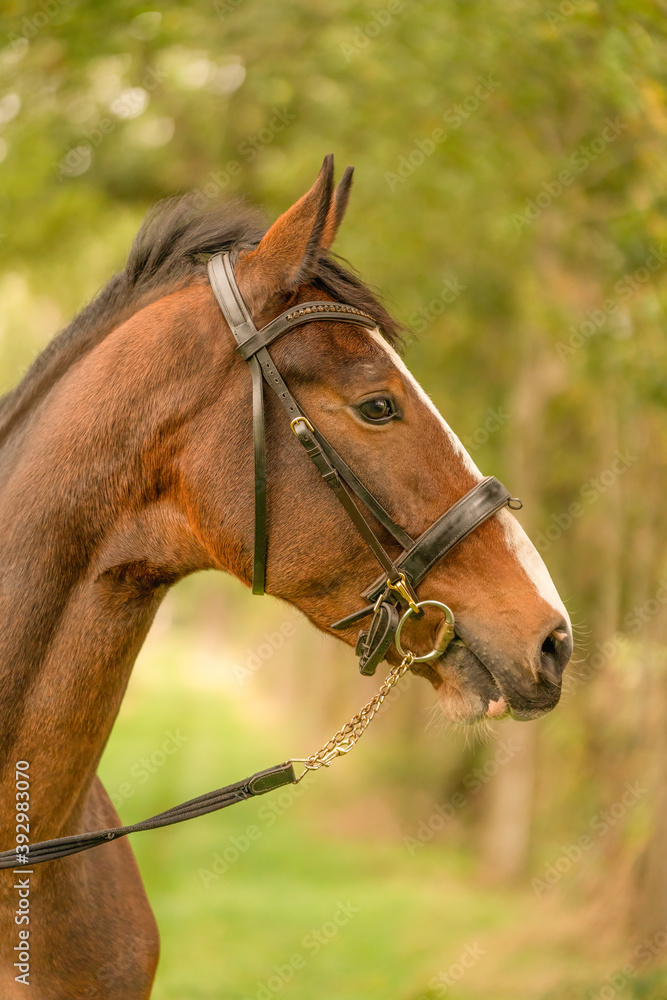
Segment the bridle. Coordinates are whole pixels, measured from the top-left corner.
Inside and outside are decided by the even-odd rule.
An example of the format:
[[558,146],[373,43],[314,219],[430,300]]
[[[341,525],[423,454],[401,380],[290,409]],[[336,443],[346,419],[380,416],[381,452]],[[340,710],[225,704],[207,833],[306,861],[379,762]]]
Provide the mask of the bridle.
[[[483,479],[440,517],[416,541],[398,525],[306,415],[286,385],[266,348],[279,337],[297,327],[315,321],[343,322],[375,330],[378,323],[367,314],[348,304],[326,301],[309,301],[287,309],[258,331],[238,287],[234,272],[234,259],[231,253],[218,253],[209,260],[208,271],[212,290],[236,341],[238,354],[248,363],[251,372],[255,485],[254,502],[254,548],[252,594],[265,593],[267,542],[267,501],[264,382],[274,391],[287,412],[293,432],[320,473],[325,483],[332,488],[354,525],[380,565],[383,573],[361,594],[367,603],[361,609],[330,625],[340,631],[372,615],[370,626],[359,633],[356,649],[362,674],[372,675],[394,642],[401,657],[406,653],[401,644],[402,628],[409,615],[421,616],[424,606],[435,605],[445,616],[433,650],[425,655],[412,657],[412,662],[425,662],[440,657],[455,634],[453,613],[448,606],[438,601],[420,601],[414,591],[432,567],[471,532],[506,505],[518,509],[521,505],[494,476]],[[400,545],[404,552],[394,561],[352,498],[352,492]]]
[[[370,316],[350,305],[327,301],[307,302],[288,309],[258,331],[243,299],[234,276],[233,257],[227,252],[211,257],[208,267],[212,289],[237,343],[237,350],[248,363],[251,370],[255,483],[255,519],[252,593],[264,594],[267,550],[266,459],[263,384],[266,380],[287,411],[292,430],[328,486],[332,488],[360,534],[381,566],[382,574],[361,594],[368,604],[330,626],[342,630],[372,615],[369,627],[360,632],[356,649],[362,674],[372,674],[394,643],[403,661],[393,668],[373,698],[318,751],[307,758],[295,758],[193,799],[133,825],[76,834],[0,852],[0,870],[12,868],[28,875],[30,866],[85,851],[136,832],[167,826],[215,811],[301,780],[307,773],[330,764],[336,758],[349,752],[377,713],[390,691],[413,664],[439,658],[454,636],[454,617],[449,607],[438,601],[418,599],[415,590],[433,566],[466,536],[505,505],[515,509],[521,505],[495,477],[488,477],[477,484],[414,541],[365,487],[324,436],[320,434],[294,399],[267,351],[267,346],[284,333],[306,323],[323,320],[345,322],[371,329],[378,327]],[[432,651],[420,657],[402,647],[402,628],[411,615],[421,616],[425,606],[436,606],[445,616]],[[391,558],[351,496],[352,492],[401,546],[404,551],[398,559]],[[293,766],[298,761],[305,767],[298,777]]]

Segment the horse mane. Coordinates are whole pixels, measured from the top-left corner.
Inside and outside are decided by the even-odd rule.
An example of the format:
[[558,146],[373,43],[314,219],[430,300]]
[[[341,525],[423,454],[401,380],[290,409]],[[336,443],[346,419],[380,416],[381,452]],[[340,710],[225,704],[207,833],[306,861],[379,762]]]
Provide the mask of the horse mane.
[[[141,308],[204,275],[208,258],[217,252],[255,247],[268,228],[262,214],[241,199],[201,206],[201,193],[163,199],[149,211],[132,244],[125,269],[114,277],[63,331],[55,336],[34,361],[18,386],[0,398],[0,443],[26,414],[41,400],[72,365],[102,341],[109,333]],[[371,315],[390,344],[401,347],[403,328],[388,313],[374,293],[342,259],[328,254],[319,258],[312,282],[318,289]]]

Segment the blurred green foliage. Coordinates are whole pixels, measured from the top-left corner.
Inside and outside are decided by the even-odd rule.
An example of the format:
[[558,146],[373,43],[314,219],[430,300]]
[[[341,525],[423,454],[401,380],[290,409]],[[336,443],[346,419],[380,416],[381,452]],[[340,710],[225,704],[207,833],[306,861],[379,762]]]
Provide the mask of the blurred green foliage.
[[[393,312],[420,334],[408,343],[407,360],[485,473],[496,473],[526,500],[523,522],[538,544],[579,628],[579,667],[556,714],[527,729],[521,817],[504,793],[509,766],[411,858],[400,840],[458,790],[471,770],[493,761],[496,744],[473,745],[463,736],[423,727],[431,694],[416,682],[376,727],[355,763],[291,813],[288,824],[248,853],[225,882],[197,899],[195,862],[183,870],[183,855],[212,855],[221,830],[242,830],[249,819],[224,816],[136,845],[165,937],[159,997],[246,996],[301,935],[324,919],[342,891],[358,886],[370,914],[285,989],[285,996],[422,997],[439,968],[448,968],[478,927],[510,951],[462,979],[456,995],[487,1000],[595,996],[642,924],[636,913],[667,919],[650,888],[663,884],[651,860],[664,819],[666,705],[664,604],[667,357],[664,316],[667,291],[667,9],[661,0],[460,0],[391,1],[307,0],[287,6],[259,0],[148,4],[124,0],[5,0],[0,34],[0,391],[14,384],[37,351],[122,263],[146,208],[165,195],[197,188],[205,199],[242,193],[273,217],[309,187],[326,152],[357,168],[351,206],[337,249],[386,295]],[[192,719],[191,763],[162,771],[120,811],[138,817],[269,762],[264,751],[305,752],[368,696],[350,654],[304,629],[244,685],[233,673],[287,612],[206,578],[179,587],[167,605],[185,655],[213,633],[222,660],[214,707],[184,672],[132,690],[103,767],[111,788],[168,726]],[[651,792],[541,904],[528,884],[637,779]],[[490,887],[497,831],[524,823],[520,879],[529,896]],[[622,995],[663,998],[664,982],[641,976]],[[584,933],[591,898],[603,907],[594,933]],[[539,919],[551,927],[531,953],[529,929]],[[279,742],[287,730],[300,745]],[[217,927],[232,953],[218,945]],[[213,761],[224,746],[224,768]]]
[[[299,786],[184,825],[133,837],[133,844],[162,933],[162,955],[155,1000],[267,999],[275,994],[303,1000],[319,995],[359,1000],[433,1000],[446,994],[472,1000],[590,1000],[629,959],[623,951],[609,946],[608,931],[571,873],[561,886],[537,899],[527,881],[511,888],[481,882],[464,839],[449,827],[449,838],[410,848],[405,839],[418,837],[418,820],[434,816],[433,802],[414,794],[405,815],[389,809],[395,705],[379,720],[373,736],[343,763]],[[274,675],[270,687],[241,702],[234,680],[235,655],[226,663],[216,634],[196,642],[186,614],[161,615],[141,657],[100,773],[126,822],[134,822],[186,798],[316,743],[313,720],[290,706],[282,688],[288,666],[279,653],[262,668]],[[665,977],[636,961],[637,971],[629,980],[628,996],[662,1000]],[[213,577],[198,581],[188,598],[230,597]],[[604,872],[605,856],[598,844],[588,866]],[[427,747],[436,754],[441,737],[432,735]],[[367,756],[379,748],[381,759],[369,764]],[[261,627],[270,632],[279,620],[270,618]],[[160,751],[166,736],[172,740],[167,754]],[[354,699],[364,697],[361,678]],[[642,994],[641,983],[654,985]]]

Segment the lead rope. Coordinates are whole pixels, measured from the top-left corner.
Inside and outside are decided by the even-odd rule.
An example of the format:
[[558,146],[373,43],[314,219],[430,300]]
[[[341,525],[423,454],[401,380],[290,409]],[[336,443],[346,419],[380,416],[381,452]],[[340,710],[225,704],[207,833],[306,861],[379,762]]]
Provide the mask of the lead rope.
[[314,771],[324,766],[328,767],[336,758],[350,752],[368,727],[392,689],[409,669],[415,659],[412,653],[408,652],[400,664],[391,670],[375,696],[337,732],[320,750],[305,759],[294,758],[292,763],[303,763],[304,771],[296,781],[300,781],[308,771]]
[[[240,801],[301,781],[307,772],[328,766],[338,757],[348,753],[355,745],[379,710],[387,696],[417,658],[408,651],[400,664],[392,668],[375,696],[355,715],[317,752],[305,759],[295,758],[257,773],[246,779],[197,797],[133,825],[72,835],[15,848],[0,853],[0,869],[27,870],[30,866],[68,856],[100,846],[134,833],[171,825],[219,810]],[[297,776],[294,769],[295,762],[305,765],[302,774]]]

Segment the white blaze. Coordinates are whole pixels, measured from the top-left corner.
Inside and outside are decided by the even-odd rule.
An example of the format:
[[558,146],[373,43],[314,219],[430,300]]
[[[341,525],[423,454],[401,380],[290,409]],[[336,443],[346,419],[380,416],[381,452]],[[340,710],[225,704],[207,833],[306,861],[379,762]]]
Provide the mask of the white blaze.
[[471,457],[457,436],[447,423],[431,399],[406,366],[398,354],[382,336],[379,330],[371,330],[369,335],[388,353],[396,367],[401,373],[420,399],[435,417],[444,430],[450,441],[456,454],[460,457],[466,469],[474,475],[479,482],[484,478]]
[[509,549],[515,556],[524,569],[539,595],[557,611],[561,613],[565,622],[569,622],[569,617],[552,580],[544,562],[523,528],[506,507],[497,514],[503,526],[506,541]]
[[[517,559],[535,588],[536,592],[569,622],[569,617],[548,572],[547,567],[523,528],[506,507],[498,513],[509,550]],[[411,373],[395,350],[387,342],[378,330],[370,331],[371,338],[390,356],[393,363],[427,408],[435,417],[446,434],[455,452],[469,471],[480,481],[484,477],[456,435],[444,419],[431,399]]]

